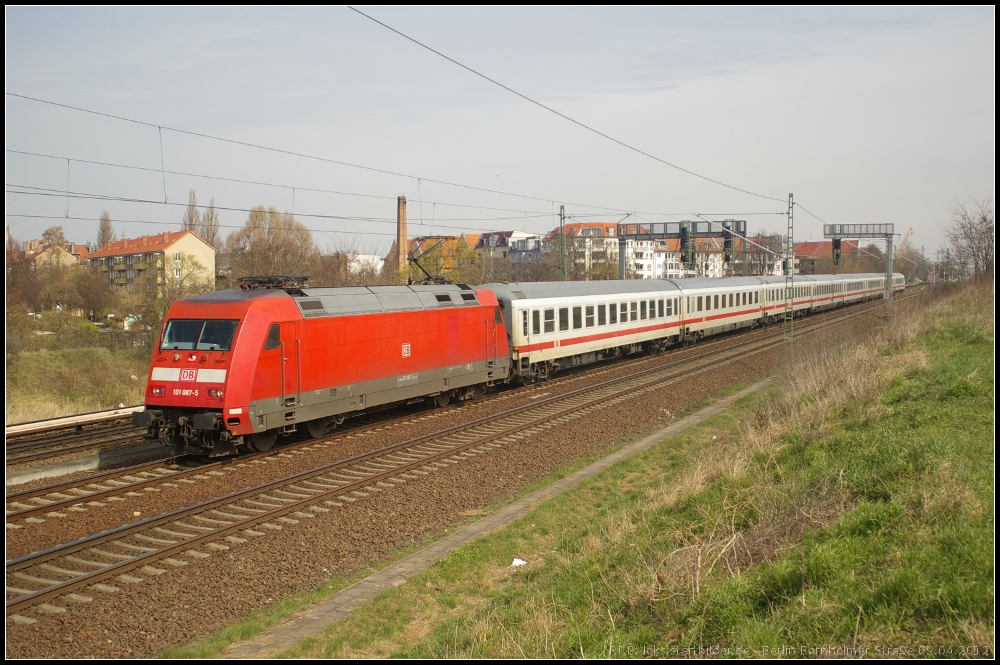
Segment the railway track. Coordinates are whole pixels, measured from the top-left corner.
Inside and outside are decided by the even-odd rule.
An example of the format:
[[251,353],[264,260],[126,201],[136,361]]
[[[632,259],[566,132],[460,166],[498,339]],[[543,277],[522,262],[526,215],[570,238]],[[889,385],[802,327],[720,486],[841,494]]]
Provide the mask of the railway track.
[[[656,390],[739,357],[781,346],[781,336],[772,334],[747,341],[745,337],[726,349],[699,348],[699,353],[650,368],[626,378],[614,378],[482,418],[478,420],[333,463],[121,527],[7,562],[8,615],[61,597],[83,603],[76,591],[89,587],[101,591],[113,590],[114,579],[127,583],[142,580],[135,575],[157,575],[240,542],[332,510],[348,502],[406,483],[516,440],[614,405],[645,391]],[[871,308],[836,313],[833,317],[803,320],[797,331],[802,336],[830,325],[868,314]],[[316,441],[299,449],[304,450],[333,444]]]
[[131,426],[131,414],[144,408],[142,405],[33,422],[17,424],[5,427],[5,456],[7,465],[37,461],[83,451],[125,445],[141,441],[146,430]]
[[[135,492],[153,488],[169,479],[178,480],[216,470],[234,462],[236,458],[207,461],[189,456],[179,456],[154,461],[22,491],[7,494],[5,515],[8,525],[30,518],[40,518],[48,514],[63,511],[75,512],[86,502],[91,502],[128,492]],[[399,409],[360,416],[335,433],[337,438],[350,434],[358,434],[385,424],[405,423],[406,419],[425,411],[421,405],[417,405],[402,416]],[[623,362],[610,361],[596,368],[591,364],[588,374],[597,377],[604,372],[627,370],[629,366],[649,362],[648,356]],[[257,453],[239,456],[240,461],[248,461],[309,445],[300,443],[279,447],[268,453]],[[732,343],[730,336],[708,341],[697,347],[704,352]],[[580,377],[580,372],[572,372],[545,383],[548,388],[557,388],[563,381],[572,381]],[[773,334],[773,330],[760,329],[749,332],[750,337]],[[869,312],[870,308],[851,310],[852,315],[859,315]],[[843,312],[830,312],[825,316],[838,315],[844,316]],[[818,317],[810,320],[818,323],[827,319]]]
[[[5,428],[6,442],[5,451],[7,464],[25,464],[90,450],[118,447],[145,442],[145,429],[132,427],[130,417],[132,412],[142,410],[142,405],[126,408],[13,425]],[[913,289],[895,298],[900,301],[915,296],[920,289]],[[576,371],[594,370],[593,365],[576,368]],[[882,302],[876,300],[875,307]]]

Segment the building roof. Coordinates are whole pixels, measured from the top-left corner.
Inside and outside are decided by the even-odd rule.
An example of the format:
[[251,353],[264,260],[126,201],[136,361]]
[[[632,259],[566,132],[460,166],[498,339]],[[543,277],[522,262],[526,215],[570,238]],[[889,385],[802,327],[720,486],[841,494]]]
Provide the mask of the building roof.
[[534,238],[538,238],[538,235],[521,231],[494,231],[483,233],[479,236],[474,246],[475,249],[496,248],[506,248],[511,247],[516,240]]
[[[617,238],[617,230],[616,222],[573,222],[565,224],[566,234],[569,237],[592,237]],[[559,236],[559,226],[549,232],[544,236],[543,241],[547,242]],[[597,229],[601,233],[582,233],[586,229]]]
[[125,238],[107,243],[100,249],[89,256],[90,259],[100,258],[141,253],[164,251],[176,243],[188,233],[201,241],[201,239],[189,229],[175,232],[165,232],[158,234],[131,239]]
[[[813,259],[822,256],[832,257],[832,240],[825,240],[816,242],[797,242],[793,243],[794,256],[802,258]],[[855,240],[843,240],[841,247],[843,253],[855,254],[858,250],[859,241]]]
[[[35,260],[49,249],[44,240],[37,239],[28,241],[24,244],[24,255],[31,260]],[[89,246],[69,242],[62,248],[75,258],[79,262],[86,262],[89,257]]]
[[78,262],[83,263],[89,259],[90,249],[88,245],[82,245],[73,243],[69,243],[67,249],[77,260]]

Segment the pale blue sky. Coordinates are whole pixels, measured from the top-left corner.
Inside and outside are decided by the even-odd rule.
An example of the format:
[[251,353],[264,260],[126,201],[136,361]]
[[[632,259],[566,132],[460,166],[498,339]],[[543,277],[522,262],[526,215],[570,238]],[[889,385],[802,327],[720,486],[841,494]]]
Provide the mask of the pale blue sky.
[[[46,227],[60,223],[73,241],[94,239],[100,210],[108,208],[118,232],[131,237],[180,227],[182,205],[193,187],[203,204],[214,196],[226,225],[239,226],[253,204],[293,208],[323,247],[385,252],[392,238],[395,195],[408,195],[412,235],[510,229],[546,232],[561,202],[569,214],[620,220],[616,211],[638,211],[643,219],[691,219],[696,212],[746,216],[752,229],[784,230],[783,216],[784,204],[709,184],[617,146],[530,104],[397,36],[345,7],[313,9],[144,8],[6,8],[6,91],[143,121],[416,176],[397,177],[162,131],[162,163],[166,170],[287,185],[275,187],[114,168],[20,155],[13,150],[160,169],[159,130],[5,96],[7,223],[18,240],[39,237]],[[557,110],[672,163],[740,188],[783,200],[792,191],[803,206],[830,223],[893,222],[930,253],[942,243],[949,203],[995,195],[995,12],[993,8],[371,8],[362,11]],[[11,194],[11,184],[65,191],[154,201],[160,204]],[[821,222],[798,210],[796,239],[821,239]],[[517,193],[540,199],[505,196],[431,183],[428,178]],[[309,187],[370,196],[310,192]],[[458,207],[454,204],[500,208],[508,212]]]

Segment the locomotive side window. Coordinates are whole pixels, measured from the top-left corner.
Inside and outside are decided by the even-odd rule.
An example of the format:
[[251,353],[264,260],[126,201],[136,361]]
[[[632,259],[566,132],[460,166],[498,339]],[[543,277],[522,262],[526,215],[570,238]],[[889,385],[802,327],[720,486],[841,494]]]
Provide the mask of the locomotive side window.
[[541,312],[538,310],[532,310],[532,334],[536,335],[540,334],[541,330]]
[[607,308],[605,304],[602,304],[598,306],[597,312],[598,320],[598,325],[601,326],[606,325],[607,321]]
[[578,329],[582,328],[583,323],[582,316],[582,307],[573,307],[573,328]]
[[559,331],[565,331],[569,330],[569,308],[559,308]]
[[494,323],[499,324],[503,323],[503,321],[500,308],[498,307],[493,311],[495,312],[494,317]]
[[594,306],[586,306],[586,313],[585,311],[586,319],[586,327],[592,327],[595,325],[594,310],[595,310]]
[[264,346],[264,350],[271,350],[279,348],[280,344],[280,330],[279,325],[275,323],[270,326],[267,338]]
[[555,330],[555,313],[554,309],[546,309],[544,312],[544,333],[553,333]]

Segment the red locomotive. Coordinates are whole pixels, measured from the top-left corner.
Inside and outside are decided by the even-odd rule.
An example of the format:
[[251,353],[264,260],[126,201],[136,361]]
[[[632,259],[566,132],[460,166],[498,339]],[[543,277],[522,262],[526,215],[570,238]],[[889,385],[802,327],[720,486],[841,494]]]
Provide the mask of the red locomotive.
[[176,450],[208,450],[211,456],[235,454],[240,446],[267,451],[280,433],[289,433],[303,426],[312,437],[320,437],[352,412],[420,397],[432,398],[441,406],[453,399],[473,398],[495,382],[507,380],[511,360],[500,310],[494,292],[456,285],[308,288],[302,278],[259,278],[244,280],[239,290],[227,290],[179,300],[168,311],[148,377],[145,411],[133,415],[133,423]]

